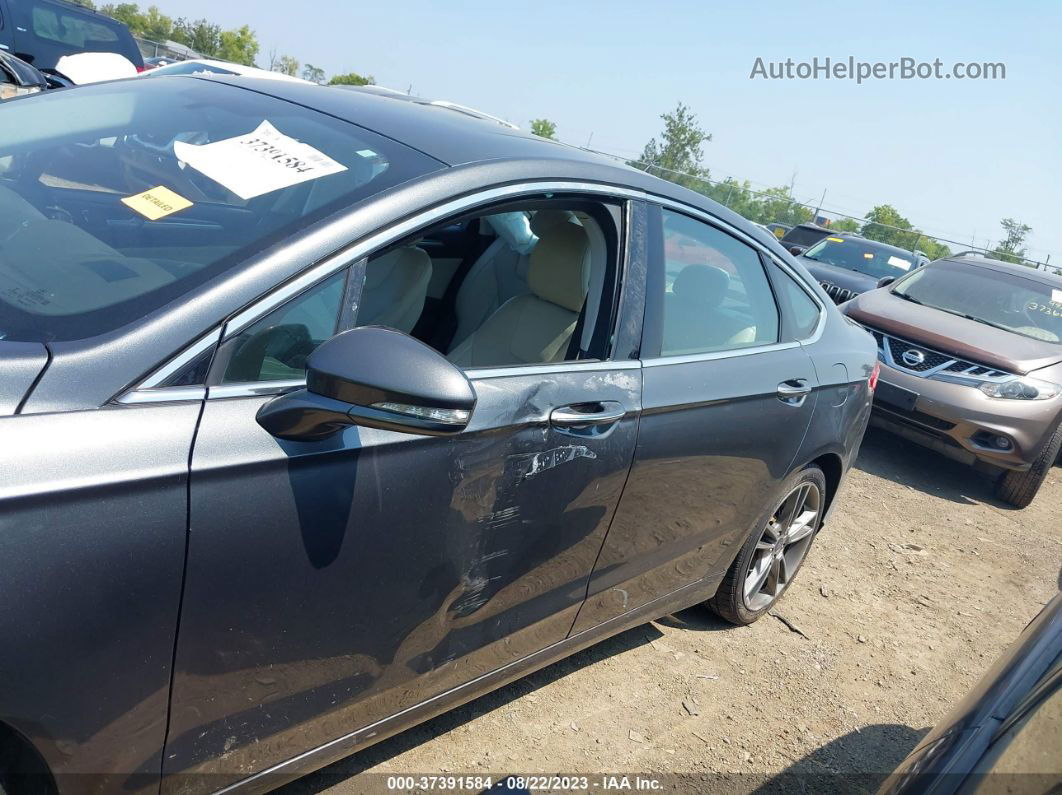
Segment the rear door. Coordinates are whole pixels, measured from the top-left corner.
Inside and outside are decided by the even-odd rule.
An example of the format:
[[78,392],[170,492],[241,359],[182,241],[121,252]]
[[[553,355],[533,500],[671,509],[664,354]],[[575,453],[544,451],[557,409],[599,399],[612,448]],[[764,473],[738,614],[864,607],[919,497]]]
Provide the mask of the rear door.
[[[585,597],[587,582],[621,494],[634,452],[641,395],[640,363],[629,358],[636,338],[627,332],[627,352],[611,361],[574,361],[468,371],[479,399],[467,431],[444,439],[353,427],[318,443],[275,439],[254,421],[256,413],[275,393],[293,385],[291,370],[310,347],[338,329],[371,260],[337,273],[243,329],[231,323],[226,336],[261,340],[271,364],[253,369],[261,378],[210,386],[191,458],[190,540],[166,753],[164,790],[213,789],[373,724],[565,638]],[[605,312],[604,337],[620,320]],[[641,319],[641,297],[625,311]],[[592,413],[613,415],[592,425]],[[570,418],[574,407],[589,421]],[[616,283],[617,267],[603,289]]]
[[674,210],[656,208],[650,244],[650,266],[643,350],[643,409],[637,453],[626,488],[590,583],[589,597],[574,628],[577,632],[706,578],[721,577],[751,527],[774,500],[802,442],[816,404],[817,377],[812,362],[797,342],[783,342],[786,327],[759,252],[732,230]]

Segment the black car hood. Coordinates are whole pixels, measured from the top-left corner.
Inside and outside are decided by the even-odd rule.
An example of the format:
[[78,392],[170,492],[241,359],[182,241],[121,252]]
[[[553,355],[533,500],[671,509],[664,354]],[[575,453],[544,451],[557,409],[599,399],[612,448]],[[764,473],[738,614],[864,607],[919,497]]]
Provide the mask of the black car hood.
[[878,278],[844,268],[827,264],[804,256],[796,257],[818,281],[828,283],[858,293],[860,293],[877,288]]
[[35,382],[47,365],[49,357],[46,347],[40,343],[18,342],[8,342],[0,341],[0,371],[3,375],[0,379],[0,417],[14,414]]

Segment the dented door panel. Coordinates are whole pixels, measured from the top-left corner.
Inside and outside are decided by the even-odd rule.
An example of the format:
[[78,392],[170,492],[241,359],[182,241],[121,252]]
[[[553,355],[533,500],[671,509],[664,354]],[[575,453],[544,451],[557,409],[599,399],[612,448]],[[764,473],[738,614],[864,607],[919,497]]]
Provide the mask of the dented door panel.
[[[264,398],[207,400],[192,459],[189,558],[176,664],[164,791],[211,790],[395,713],[564,638],[571,628],[626,478],[634,450],[641,396],[641,370],[633,361],[625,369],[564,367],[549,375],[512,375],[474,380],[478,401],[469,430],[454,438],[429,438],[354,427],[321,442],[287,442],[270,437],[253,419]],[[590,401],[616,401],[629,412],[611,427],[588,430],[551,428],[548,418],[555,408]]]

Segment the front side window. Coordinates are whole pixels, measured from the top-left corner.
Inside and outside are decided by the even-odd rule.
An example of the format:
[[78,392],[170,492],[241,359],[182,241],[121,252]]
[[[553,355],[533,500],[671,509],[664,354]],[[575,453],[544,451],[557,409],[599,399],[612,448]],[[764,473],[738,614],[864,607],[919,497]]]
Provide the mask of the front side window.
[[336,334],[339,328],[346,276],[344,270],[268,314],[225,342],[219,355],[219,365],[224,367],[221,383],[238,383],[297,380],[304,377],[306,359],[318,345]]
[[664,210],[664,297],[661,353],[666,356],[724,351],[778,342],[779,328],[778,309],[758,253],[752,248],[716,228],[680,213]]
[[132,80],[80,87],[74,92],[49,92],[5,105],[0,137],[0,339],[34,341],[82,339],[100,334],[143,317],[317,220],[394,185],[440,167],[434,160],[351,124],[278,99],[229,85],[189,77],[162,81]]

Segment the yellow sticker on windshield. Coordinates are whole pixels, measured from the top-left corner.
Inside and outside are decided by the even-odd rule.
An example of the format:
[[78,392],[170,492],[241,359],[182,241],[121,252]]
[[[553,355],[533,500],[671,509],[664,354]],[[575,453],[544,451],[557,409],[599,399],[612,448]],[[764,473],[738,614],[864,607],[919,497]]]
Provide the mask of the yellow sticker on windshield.
[[165,187],[159,186],[137,195],[121,199],[121,202],[146,218],[153,221],[163,218],[193,205],[193,203]]
[[827,240],[831,242],[840,243],[846,242],[844,240],[844,239],[836,237],[828,237]]
[[875,255],[873,253],[869,252],[865,252],[863,255],[865,259],[873,259]]

